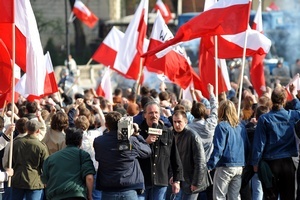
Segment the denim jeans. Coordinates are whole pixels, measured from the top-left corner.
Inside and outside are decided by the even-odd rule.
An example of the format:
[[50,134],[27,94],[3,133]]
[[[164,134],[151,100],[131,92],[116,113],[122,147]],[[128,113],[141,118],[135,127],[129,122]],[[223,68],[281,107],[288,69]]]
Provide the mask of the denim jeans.
[[255,173],[251,180],[252,196],[252,200],[263,200],[263,190],[262,188],[261,181],[260,181],[257,173]]
[[139,195],[139,200],[165,200],[166,198],[166,196],[167,186],[154,186],[150,187],[147,187],[144,192],[143,194]]
[[213,184],[213,199],[218,200],[226,200],[226,194],[227,196],[227,200],[240,200],[240,197],[239,192],[241,187],[241,183],[242,167],[217,167],[215,172]]
[[94,184],[92,194],[93,200],[101,200],[102,198],[102,192],[98,190],[96,190],[96,182],[97,172],[94,176]]
[[39,189],[35,190],[24,189],[12,188],[12,200],[20,200],[24,199],[25,200],[43,200],[43,189]]
[[134,190],[127,190],[129,191],[119,192],[106,192],[102,191],[102,199],[107,200],[138,200],[138,196],[136,191]]

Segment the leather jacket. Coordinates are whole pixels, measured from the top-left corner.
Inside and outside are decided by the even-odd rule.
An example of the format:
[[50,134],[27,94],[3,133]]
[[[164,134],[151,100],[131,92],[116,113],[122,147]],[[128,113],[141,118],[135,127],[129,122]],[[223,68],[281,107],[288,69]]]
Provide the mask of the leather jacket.
[[[187,184],[196,186],[200,187],[204,185],[202,181],[207,174],[206,159],[205,153],[201,139],[199,135],[194,131],[185,127],[183,131],[179,133],[175,132],[174,134],[176,143],[182,163],[183,167],[183,172],[184,180]],[[190,188],[189,186],[188,189]]]
[[[161,123],[156,127],[163,130],[162,136],[159,136],[158,140],[150,145],[152,150],[152,154],[149,158],[143,159],[139,159],[140,166],[143,172],[144,177],[145,181],[145,186],[147,187],[155,185],[158,186],[168,186],[169,178],[170,178],[169,167],[173,170],[171,172],[174,181],[179,181],[183,180],[182,173],[182,164],[179,155],[177,147],[175,143],[175,139],[171,130],[169,129]],[[140,126],[141,131],[140,134],[142,136],[146,139],[148,136],[148,126],[145,119]]]

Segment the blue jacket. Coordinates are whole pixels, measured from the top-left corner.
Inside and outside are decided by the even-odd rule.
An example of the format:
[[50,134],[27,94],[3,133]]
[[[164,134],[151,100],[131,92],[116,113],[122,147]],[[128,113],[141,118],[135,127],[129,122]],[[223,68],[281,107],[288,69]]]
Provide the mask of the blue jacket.
[[221,121],[216,127],[213,141],[214,149],[207,164],[209,170],[213,169],[217,167],[230,167],[245,166],[246,158],[248,153],[249,143],[246,130],[244,126],[240,123],[237,127],[232,127],[227,121]]
[[268,113],[264,114],[260,116],[258,121],[254,136],[252,154],[252,158],[251,165],[258,165],[259,159],[272,160],[277,159],[297,156],[297,149],[294,131],[294,126],[296,122],[300,119],[300,112],[293,110],[288,111],[282,108],[282,109],[276,111],[272,110]]
[[149,146],[145,141],[142,136],[131,136],[130,139],[132,146],[132,150],[123,150],[125,151],[118,150],[118,146],[119,142],[117,139],[117,131],[111,131],[96,138],[93,145],[95,150],[95,158],[99,163],[97,174],[96,183],[96,189],[101,190],[108,192],[118,192],[132,190],[139,190],[144,189],[144,177],[139,164],[137,158],[148,158],[151,154],[151,150]]

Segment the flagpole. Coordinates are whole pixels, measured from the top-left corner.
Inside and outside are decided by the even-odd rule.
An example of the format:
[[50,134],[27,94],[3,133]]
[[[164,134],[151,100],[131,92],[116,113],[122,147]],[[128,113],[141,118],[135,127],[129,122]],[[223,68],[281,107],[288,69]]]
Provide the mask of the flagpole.
[[216,96],[215,94],[217,102],[218,102],[218,40],[217,36],[214,36],[215,44],[215,90]]
[[[11,63],[12,71],[11,95],[12,95],[11,100],[11,124],[15,123],[14,122],[14,110],[15,104],[14,106],[15,97],[14,99],[15,93],[15,72],[14,68],[15,64],[15,2],[16,4],[15,0],[14,0],[13,9],[14,20],[12,24],[12,59]],[[14,132],[12,132],[10,136],[10,142],[9,161],[9,168],[12,168],[12,162],[13,150],[13,146]],[[11,177],[8,177],[8,187],[11,187]]]
[[144,66],[143,65],[144,58],[142,57],[140,57],[140,67],[137,81],[136,88],[136,93],[134,101],[135,103],[138,93],[139,95],[140,83],[140,82]]
[[67,12],[68,14],[67,4],[67,0],[65,0],[65,20],[66,26],[65,24],[66,32],[65,38],[66,40],[66,65],[67,69],[70,69],[69,62],[70,49],[69,42],[69,22]]
[[87,66],[89,66],[92,61],[92,58],[90,58],[90,59],[86,65]]
[[248,37],[248,30],[246,30],[245,37],[244,47],[243,50],[242,67],[240,75],[240,81],[239,90],[238,107],[238,117],[240,117],[241,107],[241,101],[242,93],[243,81],[243,77],[245,65],[246,55],[246,49]]

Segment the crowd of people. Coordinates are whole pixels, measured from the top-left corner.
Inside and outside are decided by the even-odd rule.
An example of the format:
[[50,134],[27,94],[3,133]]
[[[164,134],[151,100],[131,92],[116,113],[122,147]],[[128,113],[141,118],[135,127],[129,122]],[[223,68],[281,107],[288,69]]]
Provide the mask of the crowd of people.
[[[213,85],[207,84],[209,97],[204,97],[200,91],[191,90],[193,100],[179,99],[165,87],[158,89],[142,86],[138,95],[132,91],[124,94],[120,88],[116,89],[112,103],[96,94],[93,88],[69,97],[61,88],[59,93],[31,102],[21,97],[14,106],[8,104],[1,110],[0,125],[0,147],[2,155],[0,182],[4,183],[2,199],[35,199],[62,199],[66,200],[77,199],[103,199],[158,200],[162,199],[211,200],[227,199],[232,200],[247,199],[260,200],[264,199],[279,200],[300,199],[297,171],[299,161],[300,111],[300,95],[292,95],[292,99],[288,99],[286,88],[278,84],[273,90],[269,88],[262,96],[258,97],[251,87],[243,89],[241,107],[238,108],[237,98],[233,95],[227,96],[225,92],[215,97]],[[128,132],[128,149],[120,149],[121,142],[119,136],[124,130],[117,125],[124,116],[132,116],[132,132]],[[295,85],[290,85],[289,90],[292,94],[295,89]],[[13,145],[8,144],[13,136]],[[241,115],[237,116],[239,108]]]

